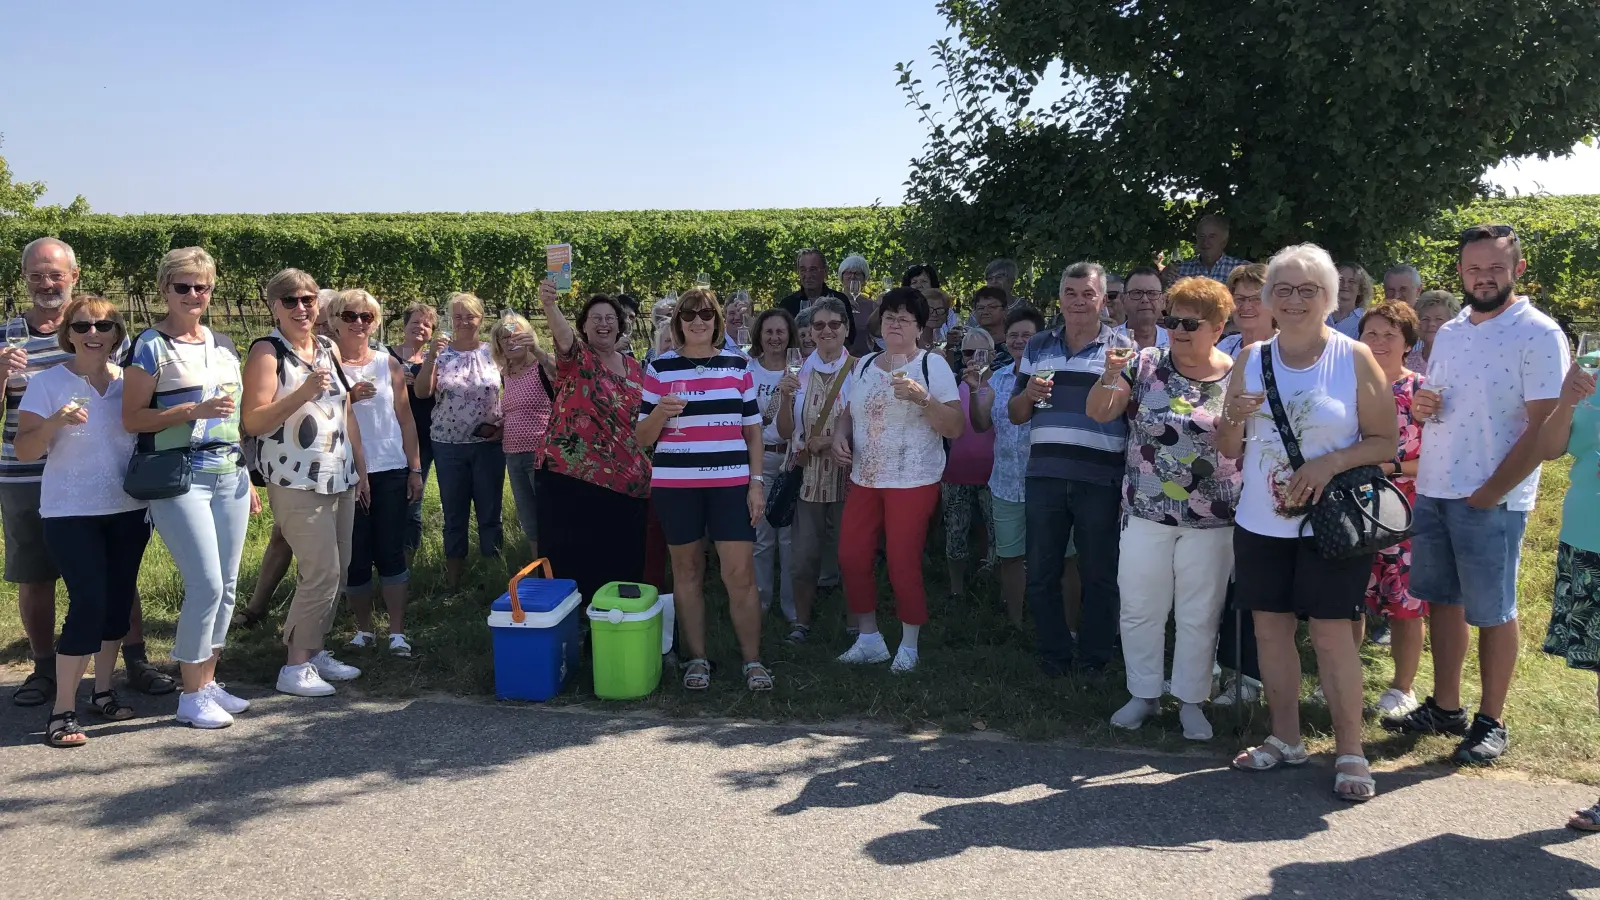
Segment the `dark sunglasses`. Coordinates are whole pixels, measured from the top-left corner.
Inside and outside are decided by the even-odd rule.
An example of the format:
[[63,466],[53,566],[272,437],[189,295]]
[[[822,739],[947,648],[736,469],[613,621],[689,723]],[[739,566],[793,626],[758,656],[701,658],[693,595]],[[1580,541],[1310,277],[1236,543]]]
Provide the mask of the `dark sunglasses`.
[[93,322],[75,321],[69,324],[73,332],[80,334],[87,334],[92,329],[100,334],[109,333],[116,329],[117,323],[107,320],[100,320]]
[[844,327],[844,322],[837,320],[832,321],[813,321],[810,327],[814,330],[838,330]]
[[179,283],[174,282],[169,285],[178,295],[188,295],[191,291],[198,296],[203,296],[211,293],[215,285]]
[[293,309],[298,306],[302,306],[308,309],[314,307],[317,301],[317,297],[314,293],[309,295],[287,296],[280,299],[280,302],[285,309]]
[[1490,224],[1470,227],[1461,233],[1459,240],[1463,242],[1479,238],[1486,233],[1493,239],[1500,239],[1508,237],[1517,237],[1513,226],[1502,224]]
[[1169,331],[1180,329],[1191,333],[1197,331],[1202,324],[1202,320],[1194,318],[1181,318],[1168,315],[1158,320],[1158,324],[1163,328]]
[[1118,299],[1121,295],[1121,291],[1110,291],[1108,290],[1105,297],[1109,300],[1114,300]]
[[710,307],[691,310],[679,310],[678,315],[679,320],[687,322],[696,318],[708,322],[713,321],[716,317],[716,311]]
[[368,312],[362,312],[344,311],[339,314],[339,317],[343,322],[351,324],[358,322],[365,324],[369,324],[376,320],[375,314]]

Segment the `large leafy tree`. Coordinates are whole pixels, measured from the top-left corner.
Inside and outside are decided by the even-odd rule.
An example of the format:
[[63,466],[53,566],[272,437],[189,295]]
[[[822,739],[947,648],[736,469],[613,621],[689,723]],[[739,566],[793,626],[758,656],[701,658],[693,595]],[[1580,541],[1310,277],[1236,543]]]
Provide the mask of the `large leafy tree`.
[[[1233,221],[1232,252],[1257,257],[1292,241],[1317,240],[1342,256],[1377,258],[1386,244],[1420,226],[1431,214],[1481,195],[1485,170],[1507,157],[1560,155],[1600,130],[1600,3],[1575,0],[944,0],[938,6],[961,36],[934,46],[939,98],[905,65],[900,82],[926,119],[931,137],[908,182],[917,248],[941,262],[968,262],[1009,252],[1052,264],[1074,256],[1136,262],[1187,234],[1198,210],[1224,211]],[[1040,82],[1058,61],[1062,80],[1045,103]]]

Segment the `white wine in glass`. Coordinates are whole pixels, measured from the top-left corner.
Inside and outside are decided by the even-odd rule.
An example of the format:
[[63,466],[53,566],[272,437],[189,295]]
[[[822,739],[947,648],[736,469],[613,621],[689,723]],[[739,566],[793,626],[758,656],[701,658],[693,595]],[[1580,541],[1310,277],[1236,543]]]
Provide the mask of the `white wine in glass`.
[[[1038,380],[1045,381],[1051,381],[1053,391],[1053,378],[1055,374],[1055,369],[1050,367],[1040,367],[1035,372],[1032,377]],[[1047,398],[1037,401],[1034,405],[1036,409],[1048,409],[1053,407]]]
[[1435,359],[1430,361],[1427,373],[1424,378],[1423,389],[1433,393],[1438,397],[1437,409],[1426,421],[1431,424],[1441,424],[1445,403],[1445,393],[1449,386],[1449,377],[1450,371],[1445,359]]
[[28,326],[24,318],[19,317],[8,322],[6,333],[7,343],[10,347],[20,349],[25,347],[30,338]]
[[789,374],[798,375],[802,365],[803,360],[802,351],[797,348],[791,348],[786,351],[786,368]]

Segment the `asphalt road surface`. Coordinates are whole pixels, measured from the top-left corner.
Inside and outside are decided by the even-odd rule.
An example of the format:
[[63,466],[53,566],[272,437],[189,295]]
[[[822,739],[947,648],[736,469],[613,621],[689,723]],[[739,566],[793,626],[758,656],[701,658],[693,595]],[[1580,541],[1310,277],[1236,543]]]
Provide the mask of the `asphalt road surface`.
[[46,712],[0,706],[0,898],[464,898],[815,898],[1054,897],[1093,898],[1600,898],[1600,836],[1581,836],[1562,827],[1569,811],[1594,801],[1591,787],[1464,775],[1430,767],[1379,774],[1380,797],[1354,808],[1332,798],[1330,758],[1299,769],[1250,776],[1221,769],[1217,759],[1038,746],[988,738],[915,738],[873,732],[667,720],[457,701],[374,702],[284,697],[258,690],[240,691],[258,703],[230,729],[204,733],[171,724],[175,698],[136,700],[161,716],[93,728],[90,747],[56,751],[39,743]]

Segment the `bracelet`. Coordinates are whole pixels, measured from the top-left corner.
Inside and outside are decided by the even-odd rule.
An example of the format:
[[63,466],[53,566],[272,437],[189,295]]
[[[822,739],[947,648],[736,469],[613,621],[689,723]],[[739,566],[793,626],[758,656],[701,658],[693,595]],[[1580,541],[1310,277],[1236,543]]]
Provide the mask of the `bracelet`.
[[926,410],[931,404],[931,397],[925,395],[923,399],[918,405],[919,409]]
[[410,474],[419,475],[419,476],[423,474],[421,469],[417,468],[412,468],[408,470]]

